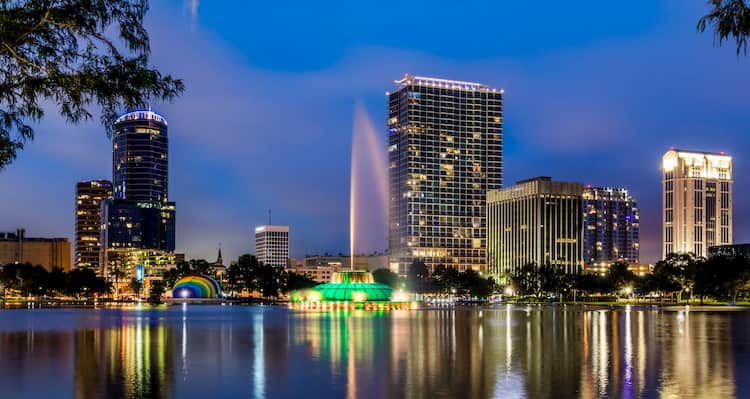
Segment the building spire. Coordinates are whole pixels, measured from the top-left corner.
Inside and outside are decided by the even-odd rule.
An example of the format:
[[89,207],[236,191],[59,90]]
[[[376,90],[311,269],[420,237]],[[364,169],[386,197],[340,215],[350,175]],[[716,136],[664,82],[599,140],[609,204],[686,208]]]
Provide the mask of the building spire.
[[216,264],[220,264],[223,265],[223,260],[221,250],[221,243],[219,243],[218,251],[218,255],[217,259]]

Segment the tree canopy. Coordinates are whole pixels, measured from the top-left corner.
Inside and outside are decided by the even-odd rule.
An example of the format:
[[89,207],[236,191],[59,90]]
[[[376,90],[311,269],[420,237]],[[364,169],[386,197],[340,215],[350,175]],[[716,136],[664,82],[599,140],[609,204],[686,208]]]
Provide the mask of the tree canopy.
[[7,166],[28,141],[34,138],[34,130],[31,124],[41,120],[47,106],[54,107],[71,124],[92,118],[91,104],[95,103],[99,106],[101,121],[108,133],[111,133],[112,123],[120,111],[143,107],[151,100],[172,100],[184,90],[184,83],[149,66],[150,40],[143,23],[148,7],[148,0],[0,0],[0,170]]
[[700,18],[697,28],[700,32],[704,32],[709,25],[713,27],[715,42],[720,45],[731,38],[735,40],[736,44],[736,51],[737,55],[746,54],[747,48],[747,40],[750,35],[750,8],[746,2],[748,0],[709,0],[708,2],[712,7],[709,13]]

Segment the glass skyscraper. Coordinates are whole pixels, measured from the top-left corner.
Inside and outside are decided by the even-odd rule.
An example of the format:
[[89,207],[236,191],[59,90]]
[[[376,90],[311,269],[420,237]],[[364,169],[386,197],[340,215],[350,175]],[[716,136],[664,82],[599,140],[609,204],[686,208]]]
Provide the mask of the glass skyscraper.
[[167,122],[164,117],[150,110],[141,110],[125,113],[114,122],[113,151],[113,198],[105,201],[102,210],[102,274],[109,275],[116,270],[132,275],[141,267],[145,276],[158,275],[164,270],[165,264],[171,261],[175,247],[175,202],[168,202],[168,151]]
[[119,117],[114,124],[113,149],[113,171],[114,197],[118,199],[125,199],[139,201],[168,202],[168,149],[167,120],[162,116],[149,110],[129,112]]
[[503,91],[491,88],[484,84],[407,75],[395,82],[399,88],[388,94],[389,108],[388,122],[389,134],[389,245],[391,269],[404,275],[412,261],[419,258],[431,269],[440,264],[462,270],[469,268],[480,270],[486,269],[486,191],[502,187]]
[[617,261],[623,261],[629,263],[639,263],[639,211],[636,200],[623,188],[607,188],[585,187],[583,191],[584,231],[583,255],[585,264],[601,266]]

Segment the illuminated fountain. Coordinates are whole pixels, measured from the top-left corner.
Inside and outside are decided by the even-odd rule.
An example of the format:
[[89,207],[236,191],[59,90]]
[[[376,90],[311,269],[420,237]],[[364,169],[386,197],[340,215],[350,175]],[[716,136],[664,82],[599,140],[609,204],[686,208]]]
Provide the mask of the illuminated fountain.
[[[394,294],[390,286],[375,282],[373,275],[367,271],[354,271],[355,253],[362,235],[358,233],[370,230],[374,224],[385,221],[388,198],[388,178],[384,147],[380,142],[376,130],[367,116],[362,106],[358,105],[355,113],[352,146],[350,185],[350,270],[335,272],[330,282],[317,285],[311,289],[292,292],[290,296],[290,304],[292,308],[329,310],[338,309],[364,309],[377,310],[410,309],[413,305],[406,295],[399,293]],[[374,205],[371,201],[367,207],[360,207],[360,201],[375,200]],[[368,190],[376,191],[371,194]]]

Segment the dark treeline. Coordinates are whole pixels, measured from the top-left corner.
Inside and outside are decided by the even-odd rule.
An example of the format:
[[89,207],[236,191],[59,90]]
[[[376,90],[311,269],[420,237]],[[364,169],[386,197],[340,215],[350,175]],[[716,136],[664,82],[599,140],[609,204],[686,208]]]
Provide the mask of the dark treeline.
[[231,296],[240,295],[243,291],[251,293],[255,292],[264,298],[278,298],[280,295],[294,290],[313,287],[317,283],[312,279],[277,266],[266,265],[258,261],[255,256],[247,254],[241,256],[227,268],[225,276],[218,276],[213,265],[202,259],[180,262],[175,268],[165,272],[163,280],[158,287],[155,283],[150,296],[155,299],[162,295],[164,289],[168,289],[174,285],[176,281],[184,276],[192,274],[200,274],[213,277],[220,282],[224,291]]
[[398,288],[405,287],[408,291],[420,294],[449,294],[459,296],[467,296],[475,298],[486,298],[492,295],[496,288],[495,282],[490,278],[486,278],[472,268],[461,272],[454,268],[438,265],[431,274],[422,260],[416,260],[408,267],[406,278],[402,280],[394,273],[386,269],[379,269],[373,273],[377,281]]
[[[95,272],[87,269],[77,269],[67,272],[58,268],[48,271],[41,266],[34,266],[30,264],[9,264],[2,267],[0,271],[0,285],[7,290],[15,290],[25,296],[56,296],[61,295],[90,297],[90,296],[106,294],[111,291],[111,285],[103,279],[97,276]],[[0,289],[0,295],[4,291]]]
[[637,276],[628,269],[628,264],[619,262],[613,264],[608,273],[603,276],[595,274],[583,274],[573,275],[563,273],[560,268],[550,265],[537,266],[532,264],[526,265],[513,275],[508,276],[509,283],[508,290],[519,296],[532,296],[540,299],[556,296],[561,300],[570,300],[572,295],[580,296],[631,297],[649,297],[680,302],[689,299],[698,299],[701,303],[708,298],[733,303],[750,288],[750,262],[741,257],[732,258],[728,257],[697,258],[691,254],[669,254],[667,258],[656,263],[652,273],[641,276]]

